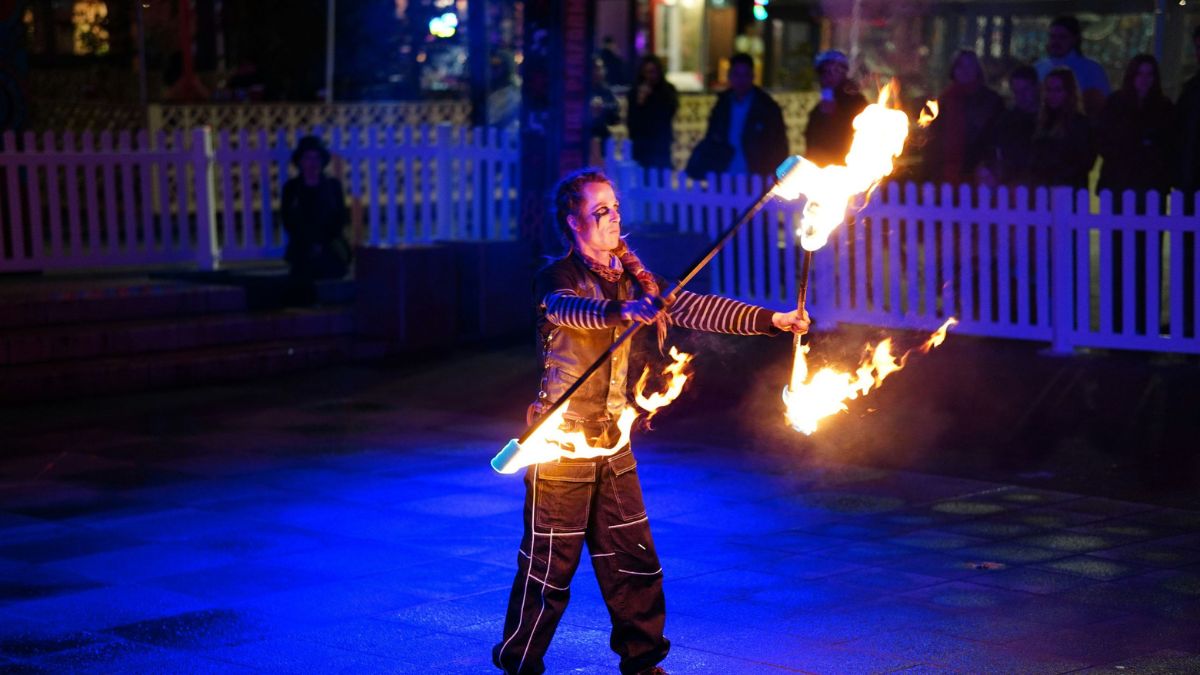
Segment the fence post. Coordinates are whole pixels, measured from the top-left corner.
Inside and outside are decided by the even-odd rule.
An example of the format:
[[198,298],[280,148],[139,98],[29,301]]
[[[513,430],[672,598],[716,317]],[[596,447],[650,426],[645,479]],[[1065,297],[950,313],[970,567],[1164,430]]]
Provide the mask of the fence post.
[[[215,199],[215,157],[211,127],[204,126],[193,130],[191,153],[196,201],[196,217],[197,245],[196,262],[201,269],[214,270],[218,268],[220,263],[220,253],[217,233]],[[187,200],[183,197],[180,201],[181,208],[186,208]]]
[[437,140],[436,158],[437,162],[436,174],[437,187],[436,239],[448,239],[452,237],[452,215],[454,206],[451,185],[452,178],[451,165],[453,153],[451,146],[452,126],[447,123],[442,123],[437,126],[436,136]]
[[1073,285],[1074,273],[1074,261],[1072,220],[1074,204],[1072,188],[1063,186],[1051,187],[1051,229],[1052,241],[1051,270],[1051,299],[1052,311],[1050,317],[1052,339],[1050,352],[1060,354],[1072,354],[1072,337],[1075,318]]
[[[813,318],[820,321],[819,329],[824,331],[837,329],[839,312],[834,285],[834,267],[837,263],[831,246],[827,244],[814,252],[806,300],[807,306],[812,309]],[[796,255],[803,256],[805,252],[797,235],[795,249]],[[797,275],[800,270],[800,261],[796,262]]]
[[163,113],[161,104],[148,104],[146,110],[147,131],[151,137],[163,127]]

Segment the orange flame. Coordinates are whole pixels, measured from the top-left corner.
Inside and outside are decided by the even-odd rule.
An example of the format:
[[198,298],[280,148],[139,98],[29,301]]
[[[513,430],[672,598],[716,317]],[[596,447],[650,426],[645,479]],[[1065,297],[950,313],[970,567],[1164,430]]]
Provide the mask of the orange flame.
[[918,122],[918,126],[925,128],[936,119],[939,113],[939,105],[937,101],[932,99],[927,101],[925,105],[920,112]]
[[897,82],[893,79],[880,92],[877,103],[869,105],[853,120],[854,136],[844,164],[821,167],[802,157],[797,157],[798,163],[775,187],[774,194],[790,201],[804,194],[806,201],[797,233],[805,250],[814,251],[823,246],[832,232],[845,218],[847,210],[853,207],[860,210],[866,203],[854,204],[858,199],[865,196],[884,178],[893,172],[895,158],[902,153],[908,135],[909,119],[904,112],[889,106],[896,97]]
[[531,465],[555,460],[562,457],[579,458],[592,458],[612,455],[629,443],[632,427],[637,415],[636,410],[628,406],[622,410],[617,422],[620,437],[612,447],[594,446],[590,445],[586,436],[582,431],[563,431],[566,407],[564,406],[543,420],[532,435],[521,444],[519,454],[508,463],[507,473],[512,473],[521,468]]
[[653,393],[647,397],[643,393],[650,371],[649,367],[645,368],[635,387],[634,397],[637,405],[649,413],[646,419],[647,423],[655,415],[657,411],[677,398],[681,392],[689,376],[683,371],[692,359],[693,355],[681,352],[672,346],[669,352],[672,362],[664,368],[663,373],[667,380],[667,389],[660,393]]
[[[542,420],[528,438],[519,444],[514,440],[493,461],[493,468],[502,473],[511,474],[527,466],[563,458],[585,459],[612,455],[629,444],[633,425],[639,413],[636,408],[627,405],[618,416],[617,425],[619,439],[609,447],[591,445],[583,431],[564,431],[566,406],[559,408],[556,412]],[[643,392],[649,375],[649,367],[645,368],[635,388],[635,400],[639,406],[650,413],[648,419],[679,396],[688,378],[684,369],[694,356],[671,347],[670,354],[673,361],[662,370],[668,381],[667,390],[645,396]]]
[[[817,430],[819,421],[836,413],[848,410],[846,402],[866,395],[873,389],[880,387],[887,376],[903,368],[911,349],[898,358],[892,356],[892,339],[886,338],[874,346],[867,345],[863,359],[853,374],[839,371],[831,367],[824,368],[809,377],[807,360],[808,344],[797,348],[790,385],[782,391],[786,419],[793,428],[805,434],[812,434]],[[924,343],[915,349],[924,353],[944,342],[947,330],[958,321],[952,316]]]
[[938,330],[934,332],[926,342],[917,349],[923,353],[927,353],[933,348],[940,346],[945,340],[947,335],[948,329],[959,323],[955,317],[950,317]]

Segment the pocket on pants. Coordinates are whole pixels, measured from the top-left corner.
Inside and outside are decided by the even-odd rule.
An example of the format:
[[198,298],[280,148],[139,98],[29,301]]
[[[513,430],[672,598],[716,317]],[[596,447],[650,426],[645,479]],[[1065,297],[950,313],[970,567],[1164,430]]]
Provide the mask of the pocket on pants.
[[637,463],[631,451],[627,450],[614,456],[607,460],[612,473],[611,479],[613,490],[621,519],[626,522],[638,519],[646,515],[640,483],[636,469]]
[[536,528],[540,530],[583,531],[588,521],[591,498],[596,472],[596,465],[591,463],[566,463],[548,462],[537,466],[536,496],[534,502]]

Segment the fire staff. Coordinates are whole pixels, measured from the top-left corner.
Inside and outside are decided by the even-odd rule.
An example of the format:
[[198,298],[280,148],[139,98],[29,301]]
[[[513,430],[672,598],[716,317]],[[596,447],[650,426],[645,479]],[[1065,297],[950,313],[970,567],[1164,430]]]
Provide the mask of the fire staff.
[[[612,623],[610,646],[620,657],[621,673],[659,673],[670,644],[664,635],[665,611],[661,568],[651,535],[632,450],[627,445],[595,459],[564,458],[530,466],[525,475],[524,529],[501,641],[493,649],[493,662],[508,674],[544,673],[543,658],[570,597],[569,586],[586,543]],[[667,321],[684,328],[739,335],[805,333],[809,326],[808,314],[795,310],[783,313],[725,298],[682,291],[666,311],[657,300],[664,281],[647,270],[621,238],[620,207],[611,181],[599,170],[585,169],[564,176],[555,190],[556,221],[569,251],[539,271],[534,286],[542,361],[541,389],[528,414],[535,420],[573,384],[578,375],[609,348],[631,321],[658,325],[662,336]],[[611,447],[617,437],[614,421],[627,404],[626,375],[629,346],[627,341],[614,351],[611,359],[568,400],[564,424],[584,432],[592,446]]]

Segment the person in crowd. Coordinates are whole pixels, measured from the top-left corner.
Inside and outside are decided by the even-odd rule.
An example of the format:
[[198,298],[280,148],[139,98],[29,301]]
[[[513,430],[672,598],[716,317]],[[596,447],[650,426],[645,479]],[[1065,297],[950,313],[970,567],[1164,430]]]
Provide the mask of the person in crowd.
[[983,159],[977,169],[976,176],[979,183],[991,186],[1004,185],[1012,186],[1029,184],[1032,172],[1031,157],[1032,140],[1036,130],[1040,103],[1039,80],[1036,69],[1030,65],[1021,65],[1012,70],[1008,77],[1009,89],[1012,95],[1012,106],[1003,111],[996,119],[991,129],[985,132],[987,140]]
[[629,84],[626,62],[619,55],[614,38],[610,35],[606,35],[603,39],[599,57],[603,61],[606,72],[608,84],[613,87],[623,87]]
[[1084,56],[1082,52],[1082,31],[1080,23],[1076,17],[1069,15],[1061,15],[1052,20],[1048,33],[1046,46],[1047,56],[1034,64],[1042,81],[1053,70],[1060,67],[1067,67],[1072,71],[1081,93],[1083,108],[1087,115],[1093,118],[1097,116],[1110,92],[1110,87],[1107,75],[1103,67],[1097,62]]
[[336,279],[346,276],[351,256],[351,249],[343,231],[349,219],[341,182],[323,173],[331,158],[330,152],[317,136],[305,136],[299,140],[290,159],[299,173],[285,182],[282,190],[281,209],[282,222],[287,235],[285,255],[292,284],[292,303],[310,304],[316,300],[315,281],[325,279]]
[[635,457],[629,444],[616,447],[621,434],[614,423],[627,404],[629,342],[613,350],[615,337],[635,321],[664,329],[667,321],[680,328],[744,336],[807,332],[810,322],[807,313],[795,310],[783,313],[721,297],[682,291],[665,310],[659,300],[667,282],[648,270],[621,237],[621,216],[614,186],[602,172],[587,167],[562,177],[554,193],[555,222],[567,246],[565,254],[546,265],[535,275],[534,298],[542,374],[540,390],[527,413],[527,423],[542,417],[576,379],[570,374],[603,357],[602,370],[582,385],[565,406],[563,429],[582,433],[595,448],[611,448],[611,453],[590,459],[566,457],[529,466],[525,473],[524,526],[501,639],[492,649],[493,663],[507,674],[536,675],[546,671],[543,659],[569,601],[572,580],[585,545],[611,619],[610,648],[620,656],[619,671],[626,675],[666,675],[659,665],[671,647],[664,633],[666,614],[662,567],[655,547],[642,494]]
[[976,167],[984,157],[988,140],[986,132],[1004,110],[1003,97],[986,85],[984,73],[978,56],[971,50],[959,50],[951,63],[951,81],[938,97],[939,113],[929,128],[929,141],[925,150],[926,176],[930,181],[956,184],[974,179]]
[[688,168],[688,174],[697,177],[711,171],[732,173],[770,175],[789,154],[789,146],[781,108],[767,92],[754,84],[754,60],[746,53],[738,53],[731,56],[728,74],[728,89],[720,94],[710,114],[706,134],[694,152]]
[[837,50],[826,50],[815,57],[815,67],[821,89],[821,101],[810,111],[805,132],[805,158],[819,165],[843,164],[853,139],[852,121],[867,105],[867,100],[860,92],[857,85],[849,76],[849,61],[845,54]]
[[[1185,194],[1185,202],[1188,206],[1189,214],[1194,207],[1194,195],[1200,188],[1200,71],[1184,83],[1176,105],[1176,140],[1178,151],[1174,181],[1175,186]],[[1200,24],[1193,29],[1192,39],[1197,65],[1200,66]]]
[[632,145],[633,159],[644,168],[672,168],[672,144],[674,139],[673,120],[679,106],[679,99],[675,87],[665,79],[662,61],[655,55],[646,55],[640,61],[634,85],[628,93],[627,126]]
[[590,138],[589,163],[593,165],[601,165],[606,152],[606,145],[611,135],[610,127],[620,122],[619,104],[607,82],[604,61],[598,57],[593,60],[593,72],[591,82],[589,113],[590,122],[589,127]]
[[1162,90],[1158,61],[1153,55],[1140,54],[1133,57],[1127,66],[1121,87],[1109,97],[1100,116],[1097,132],[1097,149],[1102,160],[1098,188],[1114,191],[1114,203],[1120,202],[1120,191],[1131,189],[1138,192],[1139,211],[1145,199],[1145,191],[1152,189],[1164,194],[1171,185],[1171,165],[1174,149],[1174,105]]
[[[1126,66],[1122,86],[1109,97],[1101,113],[1097,131],[1097,148],[1102,160],[1098,189],[1113,191],[1112,209],[1117,213],[1125,212],[1123,190],[1135,190],[1135,213],[1144,213],[1148,203],[1148,190],[1158,190],[1160,200],[1171,183],[1171,160],[1173,155],[1174,107],[1162,90],[1157,59],[1149,54],[1138,54]],[[1122,326],[1127,309],[1134,310],[1139,330],[1144,323],[1146,231],[1111,232],[1111,249],[1114,292],[1113,303],[1114,326]],[[1133,253],[1134,282],[1136,289],[1134,307],[1126,308],[1121,290],[1125,281],[1125,257],[1131,249]],[[1125,243],[1132,234],[1132,249]]]
[[1091,124],[1082,111],[1080,95],[1073,71],[1065,67],[1053,70],[1043,78],[1041,107],[1031,147],[1031,178],[1035,184],[1051,186],[1063,185],[1078,188],[1087,188],[1088,175],[1096,161]]

